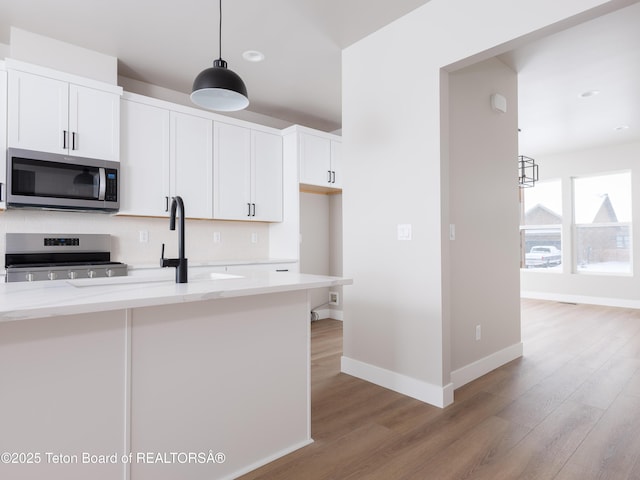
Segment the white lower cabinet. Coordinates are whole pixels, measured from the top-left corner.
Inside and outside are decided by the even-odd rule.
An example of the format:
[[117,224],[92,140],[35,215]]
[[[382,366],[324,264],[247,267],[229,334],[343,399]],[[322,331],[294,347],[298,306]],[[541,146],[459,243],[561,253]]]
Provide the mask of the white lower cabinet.
[[280,135],[215,121],[214,128],[214,218],[224,220],[243,220],[273,222],[281,222],[283,217],[283,180],[282,139]]

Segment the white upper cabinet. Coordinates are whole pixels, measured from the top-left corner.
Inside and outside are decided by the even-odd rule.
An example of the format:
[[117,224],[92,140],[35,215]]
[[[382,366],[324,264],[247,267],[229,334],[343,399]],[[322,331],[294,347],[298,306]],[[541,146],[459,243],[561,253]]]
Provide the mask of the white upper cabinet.
[[69,85],[69,130],[71,134],[71,141],[69,147],[69,153],[77,156],[119,161],[120,133],[119,121],[120,115],[120,96],[115,94],[81,86]]
[[332,177],[331,188],[342,188],[342,177],[341,158],[341,154],[342,146],[340,141],[331,140],[331,154],[330,169],[332,173]]
[[283,218],[283,147],[281,135],[252,130],[252,198],[253,214],[252,219],[260,221],[281,222]]
[[215,121],[214,128],[214,218],[230,220],[250,220],[251,214],[251,129]]
[[341,188],[342,183],[340,167],[340,142],[327,137],[312,134],[304,132],[299,132],[299,141],[300,183],[310,185],[331,188]]
[[121,159],[120,214],[148,216],[167,216],[170,191],[170,111],[165,109],[143,103],[122,99],[121,124],[122,141],[121,146]]
[[274,222],[282,222],[283,210],[283,200],[282,139],[280,135],[215,121],[214,130],[214,218],[229,220],[244,220]]
[[[17,70],[9,70],[8,87],[8,145],[12,147],[109,160],[119,160],[119,121],[120,95],[112,91],[102,90],[74,84],[66,81]],[[111,89],[117,91],[119,87]]]
[[213,153],[213,120],[198,116],[175,112],[171,112],[171,176],[171,196],[180,195],[184,201],[186,218],[213,218],[213,177],[212,173]]
[[213,121],[207,118],[177,112],[143,101],[144,97],[129,95],[122,100],[121,199],[120,214],[147,216],[168,216],[171,197],[178,195],[183,198],[186,216],[190,218],[212,218],[212,203]]

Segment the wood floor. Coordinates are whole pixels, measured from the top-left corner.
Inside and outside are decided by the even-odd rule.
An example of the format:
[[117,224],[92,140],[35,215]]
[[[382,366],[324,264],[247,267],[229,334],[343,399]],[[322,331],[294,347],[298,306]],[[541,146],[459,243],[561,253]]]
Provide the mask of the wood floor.
[[341,321],[323,320],[312,324],[312,430],[315,443],[243,476],[243,480],[285,479],[289,480],[360,479],[400,480],[527,479],[585,480],[594,479],[640,479],[640,310],[613,308],[524,300],[522,304],[522,336],[525,347],[524,356],[457,390],[454,404],[442,410],[338,372],[341,350]]

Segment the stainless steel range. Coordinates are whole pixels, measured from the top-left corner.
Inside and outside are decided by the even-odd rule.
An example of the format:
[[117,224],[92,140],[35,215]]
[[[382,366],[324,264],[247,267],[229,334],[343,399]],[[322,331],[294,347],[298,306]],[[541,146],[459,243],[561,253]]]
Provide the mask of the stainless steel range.
[[22,233],[6,233],[5,267],[6,271],[6,282],[34,281],[64,279],[96,278],[100,277],[127,276],[127,265],[119,262],[112,262],[110,250],[111,236],[107,234],[44,234]]

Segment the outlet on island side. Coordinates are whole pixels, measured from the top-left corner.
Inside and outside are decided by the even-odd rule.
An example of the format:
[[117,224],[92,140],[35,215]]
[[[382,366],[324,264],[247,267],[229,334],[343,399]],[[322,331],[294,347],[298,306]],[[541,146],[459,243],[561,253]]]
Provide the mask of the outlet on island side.
[[475,337],[476,341],[480,341],[481,339],[481,325],[476,325],[475,333]]
[[339,305],[339,293],[337,292],[329,292],[329,304],[332,305]]

